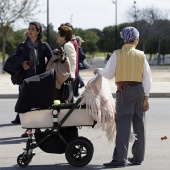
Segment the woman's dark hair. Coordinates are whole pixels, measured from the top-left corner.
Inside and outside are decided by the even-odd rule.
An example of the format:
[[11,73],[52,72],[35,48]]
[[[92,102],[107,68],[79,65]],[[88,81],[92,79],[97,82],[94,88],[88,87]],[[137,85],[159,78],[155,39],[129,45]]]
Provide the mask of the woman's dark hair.
[[72,38],[73,32],[71,27],[64,25],[60,25],[62,26],[58,27],[59,33],[61,37],[65,37],[66,42],[67,41],[70,41]]
[[39,33],[37,39],[40,41],[42,41],[43,35],[42,29],[42,25],[38,22],[30,22],[29,25],[34,25],[35,26],[37,31],[39,31]]

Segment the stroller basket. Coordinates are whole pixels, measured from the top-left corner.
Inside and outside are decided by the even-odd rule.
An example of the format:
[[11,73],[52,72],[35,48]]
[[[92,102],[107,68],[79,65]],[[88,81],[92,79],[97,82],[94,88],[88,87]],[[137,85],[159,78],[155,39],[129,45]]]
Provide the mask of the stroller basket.
[[[48,153],[55,153],[60,154],[65,152],[66,146],[66,145],[59,136],[60,135],[53,133],[51,136],[52,131],[48,129],[47,130],[43,132],[39,132],[34,134],[35,136],[36,142],[39,143],[39,148],[45,152]],[[78,131],[77,127],[73,126],[74,127],[69,127],[61,128],[59,133],[68,143],[72,141],[73,140],[78,138]],[[45,137],[50,136],[48,139],[41,142]]]

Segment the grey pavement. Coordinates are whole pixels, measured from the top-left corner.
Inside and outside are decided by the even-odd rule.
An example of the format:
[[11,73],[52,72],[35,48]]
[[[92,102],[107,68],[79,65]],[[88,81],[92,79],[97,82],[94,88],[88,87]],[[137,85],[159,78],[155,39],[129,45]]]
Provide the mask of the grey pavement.
[[[151,70],[152,74],[153,82],[151,90],[150,97],[170,97],[170,65],[165,66],[161,66],[151,65]],[[17,98],[18,94],[18,87],[17,85],[13,85],[10,78],[10,75],[6,73],[4,74],[2,74],[2,67],[0,62],[0,98]],[[94,59],[90,59],[89,62],[91,64],[91,68],[86,70],[82,70],[81,69],[80,74],[86,84],[93,76],[94,78],[93,70],[96,68],[101,67],[101,68],[105,66],[105,60],[102,58],[92,58]],[[113,80],[109,80],[109,83],[112,94],[115,95],[116,87],[114,83],[114,78]],[[81,90],[80,88],[80,94],[84,89],[83,87]]]
[[[170,125],[169,121],[170,119],[169,108],[170,98],[150,98],[150,108],[148,112],[146,112],[146,146],[145,159],[141,166],[133,166],[129,164],[126,168],[119,168],[119,170],[169,170],[170,168],[170,129]],[[94,153],[92,159],[87,166],[81,168],[77,168],[69,165],[65,157],[65,154],[50,154],[43,151],[39,148],[34,149],[35,155],[30,163],[26,169],[35,170],[49,170],[53,169],[58,170],[73,170],[77,169],[83,170],[87,170],[106,169],[101,165],[111,161],[114,148],[115,145],[114,140],[110,143],[108,142],[104,132],[102,130],[92,129],[91,127],[87,127],[83,126],[79,131],[79,136],[83,136],[89,139],[93,143],[94,149]],[[22,129],[20,125],[14,125],[9,122],[15,117],[14,107],[17,99],[0,99],[0,170],[18,170],[22,169],[17,164],[17,159],[18,155],[22,153],[25,147],[26,143],[26,139],[20,137],[25,129]],[[129,143],[129,149],[128,156],[131,156],[131,147],[132,143]],[[167,136],[167,140],[161,140],[162,136]],[[113,169],[112,167],[107,169]]]

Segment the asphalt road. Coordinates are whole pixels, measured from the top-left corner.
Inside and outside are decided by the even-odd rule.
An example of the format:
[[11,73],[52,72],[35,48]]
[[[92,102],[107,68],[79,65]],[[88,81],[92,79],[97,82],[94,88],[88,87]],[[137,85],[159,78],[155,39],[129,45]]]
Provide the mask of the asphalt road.
[[[125,168],[120,168],[118,169],[137,170],[169,170],[170,168],[170,129],[170,125],[169,121],[170,119],[169,108],[170,98],[150,98],[150,110],[146,114],[146,152],[145,161],[139,166],[131,166],[129,165]],[[79,131],[79,135],[83,136],[91,140],[94,146],[94,153],[93,157],[91,161],[87,166],[80,168],[76,168],[68,164],[64,154],[49,154],[44,152],[38,148],[34,149],[35,155],[29,165],[26,169],[37,170],[41,170],[42,169],[47,170],[51,169],[60,170],[84,169],[82,170],[105,169],[102,165],[103,163],[110,162],[112,157],[112,153],[114,148],[114,143],[108,143],[104,132],[100,130],[96,130],[88,127],[83,127]],[[20,138],[20,136],[24,131],[20,125],[14,125],[9,122],[14,119],[15,115],[14,110],[16,99],[0,99],[0,170],[22,169],[17,165],[16,159],[21,152],[22,154],[26,139]],[[167,136],[167,140],[161,140],[162,136]],[[130,142],[129,151],[129,156],[131,156],[130,151],[131,144]]]

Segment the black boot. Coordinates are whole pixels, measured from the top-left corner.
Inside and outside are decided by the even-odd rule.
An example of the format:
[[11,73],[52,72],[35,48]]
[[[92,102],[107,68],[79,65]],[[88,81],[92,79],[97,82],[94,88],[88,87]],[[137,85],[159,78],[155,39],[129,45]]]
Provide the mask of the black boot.
[[11,121],[12,124],[20,124],[20,122],[19,113],[17,113],[15,120]]

